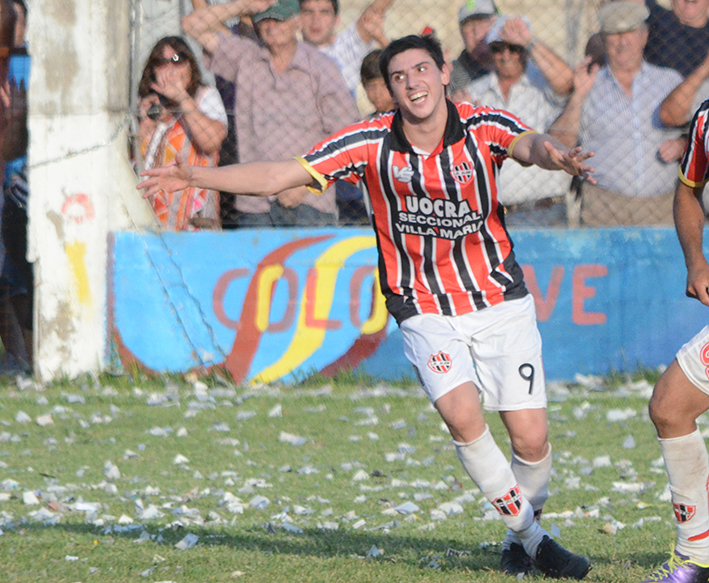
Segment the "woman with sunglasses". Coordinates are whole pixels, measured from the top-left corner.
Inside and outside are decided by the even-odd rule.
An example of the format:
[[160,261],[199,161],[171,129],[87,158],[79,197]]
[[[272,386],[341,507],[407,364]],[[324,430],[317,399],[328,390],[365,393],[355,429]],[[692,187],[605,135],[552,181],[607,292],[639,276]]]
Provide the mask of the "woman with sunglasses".
[[[144,170],[174,164],[178,154],[193,166],[217,166],[219,149],[227,133],[227,118],[222,101],[216,89],[203,84],[196,58],[184,40],[174,35],[158,41],[147,60],[138,89],[139,99],[139,138]],[[162,227],[174,230],[219,229],[219,193],[212,190],[188,188],[174,193],[159,192],[149,200]]]

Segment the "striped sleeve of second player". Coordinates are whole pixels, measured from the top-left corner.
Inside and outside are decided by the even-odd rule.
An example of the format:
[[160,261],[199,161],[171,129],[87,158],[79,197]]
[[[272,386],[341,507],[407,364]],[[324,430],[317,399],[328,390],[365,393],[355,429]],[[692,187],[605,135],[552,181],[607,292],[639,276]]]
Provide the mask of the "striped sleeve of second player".
[[682,182],[691,187],[695,188],[704,186],[709,180],[709,172],[707,134],[707,126],[709,122],[709,100],[705,100],[694,115],[690,126],[688,143],[679,168],[679,176]]

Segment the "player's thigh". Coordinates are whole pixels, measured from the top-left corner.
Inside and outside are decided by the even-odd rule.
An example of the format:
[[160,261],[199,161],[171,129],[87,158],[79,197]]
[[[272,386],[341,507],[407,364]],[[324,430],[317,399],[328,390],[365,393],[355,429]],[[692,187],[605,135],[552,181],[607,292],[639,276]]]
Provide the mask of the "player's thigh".
[[484,409],[496,411],[511,411],[527,409],[542,409],[546,407],[546,397],[542,355],[542,343],[537,324],[533,298],[530,294],[521,299],[504,302],[489,309],[487,326],[475,332],[471,350],[484,398]]
[[452,318],[433,314],[425,314],[412,317],[402,322],[400,327],[404,344],[405,355],[416,369],[423,387],[432,403],[455,388],[470,382],[475,382],[475,372],[466,338],[456,330],[452,324]]
[[678,352],[676,358],[670,365],[656,384],[650,403],[650,413],[661,437],[665,438],[678,437],[694,430],[696,418],[709,408],[709,326],[707,326],[681,348]]

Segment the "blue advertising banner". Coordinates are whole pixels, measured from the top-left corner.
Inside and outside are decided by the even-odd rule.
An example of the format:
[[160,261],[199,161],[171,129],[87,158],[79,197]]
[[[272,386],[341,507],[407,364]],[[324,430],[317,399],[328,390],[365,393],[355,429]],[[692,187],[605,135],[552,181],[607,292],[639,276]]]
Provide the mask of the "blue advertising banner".
[[[181,373],[218,367],[228,372],[236,382],[293,382],[316,372],[328,375],[344,369],[356,369],[386,380],[415,375],[405,358],[397,325],[387,314],[379,289],[376,242],[371,230],[351,229],[251,230],[215,233],[114,234],[111,268],[109,334],[124,366],[137,365],[148,371]],[[577,373],[587,374],[669,364],[678,348],[705,325],[709,310],[683,294],[687,274],[674,230],[666,228],[625,228],[621,229],[514,231],[515,251],[536,304],[543,345],[547,379],[570,379]]]

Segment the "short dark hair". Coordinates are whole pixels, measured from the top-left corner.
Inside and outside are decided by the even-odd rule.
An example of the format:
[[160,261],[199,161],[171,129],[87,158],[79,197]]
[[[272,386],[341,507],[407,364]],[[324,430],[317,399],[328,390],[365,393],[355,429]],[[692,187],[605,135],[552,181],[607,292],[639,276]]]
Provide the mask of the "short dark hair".
[[[339,0],[330,0],[331,3],[333,7],[335,15],[339,15]],[[299,5],[302,9],[302,5],[306,0],[298,0],[299,1]]]
[[193,97],[196,95],[197,91],[202,84],[202,79],[200,69],[198,63],[194,54],[184,39],[178,36],[168,36],[163,38],[158,41],[152,50],[144,68],[138,88],[138,94],[141,99],[153,92],[151,85],[156,82],[154,69],[162,62],[164,47],[168,46],[178,53],[184,54],[190,64],[191,74],[190,82],[186,88],[187,93]]
[[379,65],[379,59],[383,49],[376,49],[369,52],[364,58],[360,70],[360,77],[363,85],[370,81],[382,78],[381,71]]
[[420,49],[428,52],[438,68],[443,72],[445,65],[445,59],[440,41],[432,35],[409,35],[393,41],[383,49],[379,59],[379,66],[381,74],[387,86],[391,93],[391,89],[389,74],[389,65],[391,60],[397,55],[409,50],[416,49]]

